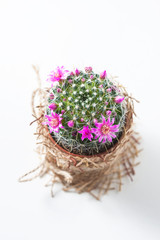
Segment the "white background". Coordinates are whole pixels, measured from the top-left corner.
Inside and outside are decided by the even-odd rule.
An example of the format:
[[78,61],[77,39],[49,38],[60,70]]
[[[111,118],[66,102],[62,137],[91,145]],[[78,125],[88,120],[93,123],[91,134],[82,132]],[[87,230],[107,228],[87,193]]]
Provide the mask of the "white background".
[[[141,240],[160,239],[160,130],[159,125],[160,113],[159,109],[160,95],[160,1],[156,0],[107,0],[91,1],[87,0],[75,1],[70,0],[18,1],[0,0],[0,109],[1,113],[0,138],[0,239],[6,240],[65,239],[86,239]],[[87,194],[64,193],[55,187],[55,198],[51,198],[50,189],[44,187],[45,180],[38,179],[32,182],[21,184],[17,182],[19,176],[37,166],[40,161],[34,151],[35,145],[35,139],[33,135],[34,127],[28,127],[32,120],[30,103],[32,91],[37,87],[36,76],[32,69],[31,64],[38,64],[41,70],[41,78],[44,84],[47,74],[58,65],[71,69],[75,67],[82,68],[86,66],[92,66],[94,70],[99,71],[106,69],[108,73],[119,76],[119,81],[127,87],[128,92],[133,94],[141,103],[135,106],[138,117],[135,121],[142,137],[142,146],[144,150],[137,159],[142,163],[136,168],[136,175],[133,183],[126,181],[122,192],[118,193],[113,192],[103,197],[101,201],[97,201]]]

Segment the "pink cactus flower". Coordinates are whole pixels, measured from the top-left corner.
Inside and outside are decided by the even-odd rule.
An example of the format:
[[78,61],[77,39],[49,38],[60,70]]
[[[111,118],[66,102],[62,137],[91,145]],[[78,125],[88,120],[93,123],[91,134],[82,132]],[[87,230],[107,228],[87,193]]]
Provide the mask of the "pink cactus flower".
[[63,80],[67,78],[69,72],[67,69],[66,71],[63,65],[62,67],[58,67],[57,66],[56,71],[51,71],[51,72],[48,77],[47,80],[48,81],[53,82],[51,83]]
[[50,95],[50,99],[53,100],[54,98],[54,94],[51,93]]
[[124,97],[120,96],[116,96],[114,100],[114,102],[118,103],[118,104],[122,102],[124,99]]
[[106,110],[106,115],[110,116],[112,112],[109,110],[107,112]]
[[73,81],[74,80],[70,79],[68,81],[71,85]]
[[98,128],[92,128],[92,131],[95,135],[95,139],[99,138],[99,143],[100,141],[101,143],[102,139],[104,144],[107,140],[110,142],[112,142],[112,138],[116,138],[116,134],[115,136],[114,132],[118,132],[119,130],[119,125],[114,125],[113,126],[115,118],[114,120],[114,117],[111,122],[110,117],[109,115],[107,122],[104,116],[102,114],[102,123],[95,123],[95,126]]
[[80,131],[77,132],[82,134],[81,141],[82,139],[82,141],[86,138],[90,140],[91,142],[91,138],[93,138],[92,132],[89,128],[89,126],[83,126],[83,129]]
[[61,113],[64,114],[65,112],[65,110],[61,110]]
[[42,123],[44,125],[49,125],[50,127],[50,133],[53,132],[59,132],[59,128],[64,128],[62,125],[61,120],[64,119],[60,117],[62,116],[61,114],[59,115],[51,110],[51,115],[45,115],[45,118],[47,118],[47,121]]
[[106,91],[109,93],[112,91],[111,87],[110,89],[109,87]]
[[103,87],[102,83],[100,86],[99,84],[99,88],[103,88]]
[[84,120],[85,119],[81,118],[81,122],[84,122]]
[[101,79],[105,79],[107,75],[106,70],[104,72],[100,73],[100,77]]
[[77,68],[76,68],[75,72],[76,76],[79,76],[80,72]]
[[106,100],[105,105],[108,105],[108,102]]
[[66,98],[64,98],[63,101],[66,101]]
[[52,102],[49,106],[50,109],[52,110],[56,110],[57,108],[57,104],[53,103]]
[[85,78],[82,78],[81,81],[84,82],[85,82]]
[[89,73],[92,72],[92,67],[85,67],[85,71]]
[[69,120],[71,121],[67,121],[69,122],[67,123],[70,128],[72,128],[74,125],[74,121],[73,120]]
[[58,93],[62,92],[61,88],[57,88],[57,93]]
[[92,75],[91,74],[90,79],[93,79],[94,76]]

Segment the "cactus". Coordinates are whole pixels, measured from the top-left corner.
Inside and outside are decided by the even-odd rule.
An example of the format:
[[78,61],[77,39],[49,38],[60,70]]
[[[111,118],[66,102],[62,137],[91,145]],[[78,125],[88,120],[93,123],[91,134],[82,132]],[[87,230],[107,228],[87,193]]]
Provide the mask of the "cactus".
[[46,120],[43,124],[47,125],[51,135],[56,142],[65,149],[70,152],[78,154],[89,155],[100,153],[106,151],[116,143],[120,137],[124,129],[125,123],[125,116],[126,112],[124,96],[121,91],[107,76],[106,71],[105,71],[100,74],[94,73],[91,67],[86,67],[84,72],[77,69],[73,72],[69,72],[62,67],[55,70],[57,71],[52,71],[47,80],[51,82],[50,95],[48,98],[48,104],[46,107],[46,114],[45,116]]

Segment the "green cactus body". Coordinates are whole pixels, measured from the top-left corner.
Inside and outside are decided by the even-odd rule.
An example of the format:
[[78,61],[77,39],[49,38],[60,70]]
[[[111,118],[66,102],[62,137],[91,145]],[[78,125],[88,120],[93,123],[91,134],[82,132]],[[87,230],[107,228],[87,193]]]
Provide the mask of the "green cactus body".
[[[46,108],[46,113],[49,117],[51,114],[51,104],[57,104],[53,111],[59,115],[63,118],[61,122],[64,128],[59,128],[59,132],[51,131],[50,133],[54,140],[62,147],[70,152],[78,154],[89,155],[100,153],[105,151],[111,147],[117,142],[121,135],[124,129],[125,121],[126,108],[125,107],[125,100],[119,103],[115,102],[116,97],[119,96],[123,97],[123,95],[116,85],[106,76],[102,79],[99,74],[95,74],[91,69],[90,71],[80,71],[77,75],[72,73],[67,75],[66,79],[62,80],[56,82],[56,85],[52,86],[50,93],[54,95],[54,99],[49,97],[48,100],[48,105]],[[98,123],[102,123],[102,115],[106,118],[106,122],[110,115],[111,121],[114,117],[114,125],[118,125],[118,131],[114,133],[117,137],[112,138],[112,142],[107,140],[105,142],[99,141],[99,138],[95,138],[95,134],[93,132],[91,142],[88,138],[82,139],[82,134],[78,132],[81,131],[84,126],[88,126],[91,131],[93,127],[96,128],[95,123],[95,118]],[[72,120],[72,127],[67,123]],[[50,125],[47,125],[50,131]]]

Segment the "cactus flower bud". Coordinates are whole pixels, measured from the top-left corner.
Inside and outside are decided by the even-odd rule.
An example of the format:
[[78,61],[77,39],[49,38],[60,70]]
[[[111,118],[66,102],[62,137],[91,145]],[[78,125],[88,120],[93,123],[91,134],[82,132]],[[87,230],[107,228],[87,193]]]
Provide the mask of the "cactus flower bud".
[[107,75],[106,70],[104,72],[100,73],[100,77],[101,79],[105,79]]
[[92,67],[85,67],[85,72],[89,73],[92,72]]
[[71,129],[74,125],[74,122],[75,121],[71,120],[68,122],[68,125]]
[[76,76],[79,76],[80,72],[77,68],[75,71]]
[[61,110],[61,113],[64,114],[65,112],[65,110]]
[[71,73],[70,71],[70,76],[74,76],[73,70]]
[[53,103],[49,105],[49,108],[52,110],[56,110],[57,108],[57,104]]
[[70,79],[67,81],[71,84],[73,82],[72,79]]
[[112,91],[111,87],[110,89],[109,87],[106,91],[109,93]]
[[51,93],[50,95],[50,99],[53,100],[54,98],[54,94]]
[[118,103],[118,104],[122,102],[124,99],[124,97],[120,96],[116,96],[114,100],[114,102]]
[[59,93],[63,91],[59,88],[57,88],[57,93]]
[[112,112],[109,110],[107,112],[106,110],[106,115],[110,116]]

